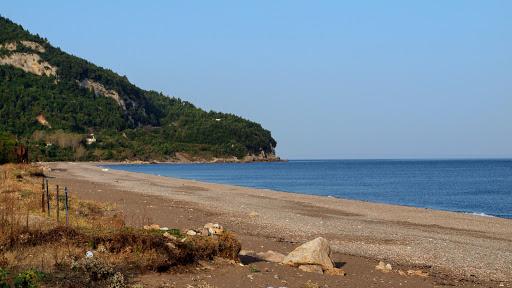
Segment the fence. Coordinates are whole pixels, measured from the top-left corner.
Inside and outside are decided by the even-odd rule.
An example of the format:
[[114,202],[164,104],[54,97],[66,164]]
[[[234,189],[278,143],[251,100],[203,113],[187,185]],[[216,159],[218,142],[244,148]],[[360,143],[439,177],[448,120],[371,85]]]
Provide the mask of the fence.
[[[56,219],[57,223],[60,223],[60,206],[61,208],[60,202],[64,201],[65,221],[65,225],[68,226],[69,224],[69,192],[68,187],[64,186],[64,196],[62,200],[59,194],[60,189],[59,185],[56,185],[55,194]],[[41,206],[42,212],[47,213],[48,217],[51,217],[51,210],[52,194],[51,196],[48,180],[45,176],[42,181]]]

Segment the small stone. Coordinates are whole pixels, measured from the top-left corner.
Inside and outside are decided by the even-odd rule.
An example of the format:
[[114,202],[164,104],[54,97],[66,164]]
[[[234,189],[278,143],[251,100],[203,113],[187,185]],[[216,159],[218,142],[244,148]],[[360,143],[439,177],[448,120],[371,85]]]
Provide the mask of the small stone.
[[259,213],[255,212],[256,211],[251,211],[248,215],[251,217],[255,217],[259,216]]
[[142,227],[146,230],[160,230],[160,226],[157,224],[152,224],[150,225],[145,225]]
[[314,273],[323,274],[323,271],[322,266],[318,265],[300,265],[298,268],[303,271],[306,272]]
[[193,230],[189,230],[185,233],[190,236],[193,236],[198,235],[196,234],[198,233]]
[[428,272],[425,272],[421,270],[408,270],[407,273],[409,275],[423,277],[427,277],[429,276]]
[[343,269],[337,268],[331,268],[333,269],[326,270],[323,272],[327,275],[338,276],[345,276],[346,274],[346,273]]
[[176,249],[176,247],[174,243],[169,242],[165,244],[167,245],[166,246],[170,248],[171,249]]
[[392,270],[392,266],[389,264],[387,264],[382,261],[380,261],[378,265],[375,267],[376,269],[386,273],[391,271]]
[[263,260],[267,262],[278,263],[284,262],[283,261],[286,255],[281,254],[281,253],[270,250],[266,251],[268,252],[262,252],[256,253],[256,257]]
[[204,225],[204,228],[208,229],[209,235],[220,235],[224,233],[224,228],[220,225],[218,223],[214,224],[212,223],[208,223]]
[[206,228],[201,228],[200,231],[200,235],[203,236],[210,236],[209,230]]
[[398,274],[402,276],[406,276],[407,275],[404,271],[400,270],[398,270]]

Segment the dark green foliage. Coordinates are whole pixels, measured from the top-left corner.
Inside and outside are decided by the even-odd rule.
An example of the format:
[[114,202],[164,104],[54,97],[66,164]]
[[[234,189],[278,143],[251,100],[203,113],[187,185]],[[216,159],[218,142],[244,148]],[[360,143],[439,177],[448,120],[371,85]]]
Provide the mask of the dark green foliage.
[[38,287],[38,282],[42,280],[45,274],[41,272],[33,269],[30,269],[20,273],[15,277],[14,282],[14,287],[17,288],[34,288]]
[[0,267],[0,288],[8,288],[10,287],[7,281],[8,281],[8,275],[9,275],[8,271],[3,268]]
[[0,131],[0,164],[11,162],[15,161],[15,157],[14,150],[16,143],[15,137],[7,133]]
[[[0,65],[0,133],[0,145],[12,145],[12,141],[5,140],[5,135],[17,135],[20,141],[29,145],[31,160],[122,160],[127,159],[154,160],[165,160],[173,157],[176,152],[184,152],[196,157],[231,156],[242,157],[248,154],[272,153],[276,143],[269,131],[264,129],[258,124],[231,114],[204,111],[185,101],[175,98],[169,98],[161,93],[143,90],[130,83],[126,77],[117,74],[110,70],[99,67],[85,60],[68,54],[50,45],[46,39],[31,34],[20,26],[0,16],[0,44],[25,40],[37,42],[45,48],[45,53],[40,53],[18,44],[16,52],[38,53],[42,60],[57,68],[57,77],[38,76],[7,65]],[[99,95],[88,89],[81,87],[79,83],[86,79],[99,83],[107,89],[116,91],[125,104],[125,110],[113,99]],[[44,115],[51,126],[43,126],[36,121],[37,115]],[[90,133],[94,133],[97,141],[90,145],[86,145],[86,136]],[[13,52],[0,48],[0,57]],[[9,160],[0,150],[0,162]]]

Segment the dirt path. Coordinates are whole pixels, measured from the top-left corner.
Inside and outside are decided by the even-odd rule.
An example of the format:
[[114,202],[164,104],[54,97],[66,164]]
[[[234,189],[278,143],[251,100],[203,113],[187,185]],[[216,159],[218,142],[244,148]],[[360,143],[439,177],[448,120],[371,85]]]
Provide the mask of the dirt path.
[[[175,283],[175,287],[184,287],[188,284],[197,285],[205,281],[218,287],[303,287],[308,280],[330,287],[437,287],[447,285],[467,287],[512,287],[512,224],[510,220],[414,208],[362,202],[206,183],[112,170],[105,171],[90,163],[52,163],[51,181],[68,187],[81,198],[115,203],[122,210],[129,225],[140,226],[150,221],[167,227],[190,228],[198,227],[208,222],[219,222],[239,235],[244,249],[258,251],[272,250],[287,253],[300,243],[322,235],[330,241],[335,252],[334,259],[349,275],[344,277],[325,276],[302,272],[296,269],[263,262],[251,263],[252,268],[212,263],[196,270],[173,275],[168,273],[142,276],[139,280],[154,287]],[[399,269],[419,268],[432,274],[428,278],[401,276],[397,273],[384,273],[374,270],[378,260],[383,260]]]

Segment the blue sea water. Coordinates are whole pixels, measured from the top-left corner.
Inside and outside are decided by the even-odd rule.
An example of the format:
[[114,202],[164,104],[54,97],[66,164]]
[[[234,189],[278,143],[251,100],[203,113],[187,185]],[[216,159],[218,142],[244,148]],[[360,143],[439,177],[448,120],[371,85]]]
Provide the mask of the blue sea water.
[[178,164],[113,165],[108,168],[172,177],[259,188],[265,188],[282,191],[385,203],[470,213],[507,218],[512,218],[512,160],[298,160],[286,162],[258,163]]

